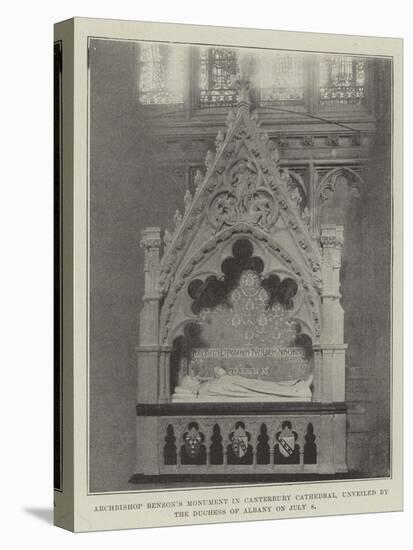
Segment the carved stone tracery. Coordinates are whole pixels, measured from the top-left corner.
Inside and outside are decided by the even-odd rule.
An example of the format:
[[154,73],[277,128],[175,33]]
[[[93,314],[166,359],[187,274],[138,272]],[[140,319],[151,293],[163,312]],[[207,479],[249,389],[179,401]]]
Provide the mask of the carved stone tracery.
[[304,274],[297,262],[277,243],[267,234],[261,230],[245,224],[240,224],[215,235],[191,260],[180,273],[168,290],[167,296],[162,308],[161,323],[162,330],[161,337],[163,342],[167,344],[170,325],[175,305],[181,292],[191,275],[199,264],[207,259],[209,255],[213,254],[217,249],[221,245],[237,236],[251,236],[254,241],[263,242],[290,272],[294,274],[296,280],[304,290],[309,304],[314,326],[314,333],[317,338],[321,333],[319,292],[321,292],[321,280],[320,261],[314,261],[312,268],[312,274],[309,279]]
[[267,232],[275,224],[278,218],[278,207],[271,192],[265,186],[254,162],[246,159],[239,159],[232,167],[227,177],[227,183],[211,199],[208,210],[209,221],[218,233],[224,228],[244,222],[259,226]]
[[[184,219],[162,261],[161,285],[163,292],[167,292],[173,276],[176,276],[179,264],[191,242],[196,228],[201,226],[202,219],[206,216],[210,224],[217,233],[241,223],[259,227],[266,232],[271,232],[280,217],[295,235],[294,239],[299,248],[310,275],[309,280],[314,276],[314,270],[311,266],[319,262],[319,249],[315,246],[308,232],[309,215],[304,191],[295,178],[288,177],[283,179],[280,172],[278,152],[272,143],[266,139],[265,133],[260,131],[245,106],[241,105],[237,113],[230,117],[229,126],[224,142],[219,138],[220,147],[215,157],[210,151],[207,156],[207,173],[202,183],[200,179],[195,198],[185,214]],[[315,273],[315,285],[319,291],[319,276]]]
[[318,196],[321,204],[330,200],[332,196],[336,191],[338,186],[344,186],[349,195],[355,198],[359,198],[362,193],[364,185],[363,181],[359,173],[354,169],[347,167],[332,168],[326,175],[325,173],[318,185]]

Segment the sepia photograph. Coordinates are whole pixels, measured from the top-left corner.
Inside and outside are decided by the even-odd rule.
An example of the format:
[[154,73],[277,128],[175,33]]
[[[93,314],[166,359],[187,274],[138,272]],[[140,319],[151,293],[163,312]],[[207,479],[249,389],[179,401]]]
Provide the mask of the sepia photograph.
[[89,493],[236,484],[391,478],[392,280],[392,100],[393,66],[389,56],[357,55],[334,49],[322,52],[163,41],[116,40],[92,37],[88,43],[88,67],[89,381]]
[[3,418],[1,547],[29,547],[37,539],[45,549],[128,548],[174,549],[189,545],[201,550],[261,545],[326,550],[403,547],[411,531],[413,503],[411,464],[413,445],[409,423],[412,416],[409,321],[411,301],[409,238],[412,229],[410,159],[412,30],[405,5],[397,0],[383,9],[372,1],[270,3],[209,0],[208,5],[184,0],[148,2],[77,0],[32,4],[18,0],[4,10],[2,106],[4,198],[2,212],[2,329],[1,362],[5,376],[0,404]]

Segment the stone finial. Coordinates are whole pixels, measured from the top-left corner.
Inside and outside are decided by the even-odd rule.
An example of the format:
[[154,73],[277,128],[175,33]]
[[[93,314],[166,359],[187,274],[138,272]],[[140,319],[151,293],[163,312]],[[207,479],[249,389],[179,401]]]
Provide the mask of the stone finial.
[[197,169],[195,175],[194,179],[194,183],[196,191],[199,189],[202,183],[204,178],[202,173],[200,169]]
[[185,193],[184,198],[185,214],[186,214],[190,207],[192,203],[193,198],[191,193],[190,192],[188,188]]
[[168,230],[169,229],[165,229],[163,239],[165,249],[168,249],[171,243],[173,238],[171,234]]
[[239,97],[238,106],[249,109],[250,103],[249,93],[251,82],[241,77],[235,81],[234,85],[235,89],[239,91]]
[[214,155],[209,149],[206,155],[205,161],[205,165],[208,170],[212,165],[214,160]]
[[249,71],[245,69],[246,65],[244,64],[244,70],[242,66],[240,72],[233,76],[231,84],[232,88],[238,91],[238,102],[237,106],[238,110],[241,110],[249,113],[250,105],[250,99],[249,95],[251,83],[249,79]]
[[294,203],[298,206],[300,205],[301,201],[301,197],[298,189],[297,186],[293,185],[294,186],[290,186],[289,191],[290,197]]
[[230,109],[226,118],[226,125],[229,129],[232,126],[236,119],[236,114],[234,110],[232,109]]
[[217,135],[216,138],[215,143],[217,153],[222,147],[225,139],[225,137],[222,131],[220,130]]
[[182,222],[182,215],[178,209],[176,209],[173,219],[174,224],[175,228],[175,232],[178,230]]
[[280,158],[278,150],[275,146],[270,152],[270,159],[277,168],[279,165]]

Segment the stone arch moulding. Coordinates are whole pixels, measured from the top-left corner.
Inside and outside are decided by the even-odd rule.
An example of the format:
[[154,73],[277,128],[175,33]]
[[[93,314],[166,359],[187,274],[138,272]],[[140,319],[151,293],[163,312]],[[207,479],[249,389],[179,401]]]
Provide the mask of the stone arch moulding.
[[337,181],[340,176],[345,177],[348,188],[349,197],[358,198],[362,197],[365,191],[365,183],[362,177],[355,169],[345,166],[341,166],[332,169],[322,176],[317,186],[316,200],[317,218],[317,227],[320,227],[320,220],[321,210],[324,204],[329,198],[329,193],[334,194],[337,188]]
[[[315,216],[314,221],[316,233],[320,233],[321,225],[332,223],[339,225],[346,225],[346,217],[349,211],[355,206],[361,204],[360,200],[365,191],[365,183],[361,175],[354,167],[344,166],[340,166],[331,169],[321,175],[320,180],[316,187],[315,204]],[[346,181],[340,181],[341,178]]]
[[304,198],[305,204],[303,204],[301,208],[308,207],[309,203],[309,191],[307,186],[301,174],[294,170],[295,169],[285,168],[284,170],[291,179],[294,185],[299,189],[300,195]]
[[[179,296],[185,290],[187,283],[196,270],[197,266],[206,261],[216,253],[217,247],[222,244],[238,238],[245,238],[262,243],[268,248],[270,253],[276,257],[284,267],[286,272],[292,276],[302,290],[311,313],[314,335],[317,339],[321,335],[319,281],[315,280],[314,273],[302,267],[272,238],[264,232],[245,224],[241,224],[220,233],[208,241],[203,248],[182,267],[170,287],[161,308],[160,327],[160,341],[162,345],[170,345],[170,339],[172,335],[169,334],[170,325]],[[216,276],[221,275],[217,271]]]
[[290,175],[301,188],[307,199],[308,199],[308,190],[303,178],[298,172],[293,169],[288,169],[288,171]]

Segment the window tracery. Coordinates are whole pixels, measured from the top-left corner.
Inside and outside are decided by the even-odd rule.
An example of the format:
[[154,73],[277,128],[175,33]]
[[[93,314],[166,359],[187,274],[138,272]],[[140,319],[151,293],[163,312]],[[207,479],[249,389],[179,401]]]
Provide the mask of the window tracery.
[[239,71],[237,56],[234,50],[227,48],[200,48],[199,75],[200,108],[231,106],[237,103],[238,97],[238,92],[233,86],[234,77]]
[[265,54],[260,57],[259,63],[260,101],[261,105],[269,105],[280,102],[302,102],[304,98],[304,62],[302,56],[289,53],[275,51],[270,54]]
[[139,47],[139,99],[141,104],[182,104],[184,96],[184,47],[177,45],[173,45],[158,43],[141,43]]
[[[139,102],[145,105],[179,105],[183,107],[185,92],[185,83],[190,81],[197,85],[198,107],[202,109],[214,107],[233,107],[239,99],[239,93],[234,84],[240,69],[239,53],[236,49],[221,47],[200,47],[196,56],[198,66],[187,63],[184,46],[159,43],[139,43]],[[304,104],[307,96],[313,93],[311,87],[307,85],[315,76],[317,65],[307,67],[306,60],[303,54],[275,50],[270,52],[261,51],[253,55],[253,72],[250,76],[259,103],[262,107],[283,104]],[[324,55],[319,58],[319,106],[364,105],[366,98],[366,85],[367,63],[366,58],[342,55]],[[186,78],[185,73],[191,66],[197,73],[195,80]]]
[[320,62],[320,105],[359,105],[363,103],[365,99],[366,60],[362,58],[347,56],[329,56],[323,58]]

